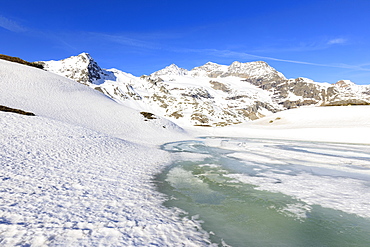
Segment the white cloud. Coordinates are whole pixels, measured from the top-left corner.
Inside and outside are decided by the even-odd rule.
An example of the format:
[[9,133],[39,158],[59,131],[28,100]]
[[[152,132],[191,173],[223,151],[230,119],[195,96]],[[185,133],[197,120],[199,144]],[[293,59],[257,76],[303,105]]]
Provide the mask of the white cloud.
[[14,21],[7,18],[3,16],[0,16],[0,27],[1,27],[10,31],[15,32],[22,32],[26,30],[25,28],[21,26],[17,23]]
[[328,45],[339,44],[343,44],[347,42],[347,40],[343,38],[335,38],[337,39],[332,39],[327,42]]

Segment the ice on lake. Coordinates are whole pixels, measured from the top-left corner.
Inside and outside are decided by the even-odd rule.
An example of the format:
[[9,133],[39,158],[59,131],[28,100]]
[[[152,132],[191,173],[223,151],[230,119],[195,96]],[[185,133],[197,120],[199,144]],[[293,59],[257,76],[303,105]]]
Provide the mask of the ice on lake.
[[[177,142],[164,145],[163,149],[171,152],[179,159],[157,178],[158,189],[169,196],[165,204],[169,207],[178,207],[185,211],[184,217],[198,217],[204,229],[211,233],[212,241],[221,245],[244,246],[367,246],[370,241],[370,146],[360,145],[254,139],[206,138],[202,140]],[[201,154],[197,159],[186,159],[187,155],[179,155],[179,153]]]

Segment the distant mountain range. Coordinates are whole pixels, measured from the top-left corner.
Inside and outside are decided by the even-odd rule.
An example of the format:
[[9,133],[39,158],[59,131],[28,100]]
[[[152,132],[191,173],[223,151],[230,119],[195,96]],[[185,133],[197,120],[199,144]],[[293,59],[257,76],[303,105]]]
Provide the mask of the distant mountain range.
[[61,75],[98,90],[118,102],[135,109],[153,113],[167,118],[180,125],[223,126],[254,120],[275,112],[307,105],[320,106],[361,105],[370,104],[370,85],[357,85],[347,80],[341,80],[334,84],[318,83],[306,78],[289,79],[266,63],[261,61],[245,63],[234,62],[229,66],[210,62],[189,71],[173,64],[150,75],[144,75],[140,77],[115,69],[102,69],[94,59],[87,53],[82,54],[58,61],[50,61],[36,62],[43,66],[45,70]]

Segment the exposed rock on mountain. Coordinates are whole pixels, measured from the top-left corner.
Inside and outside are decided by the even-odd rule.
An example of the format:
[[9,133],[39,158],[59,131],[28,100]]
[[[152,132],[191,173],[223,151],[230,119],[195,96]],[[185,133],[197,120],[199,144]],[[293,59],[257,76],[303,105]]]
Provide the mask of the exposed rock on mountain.
[[306,78],[286,79],[284,75],[273,68],[266,63],[261,61],[245,63],[234,62],[229,66],[210,62],[189,71],[173,64],[148,76],[137,77],[116,69],[103,70],[86,52],[82,54],[59,61],[42,62],[46,70],[65,76],[100,91],[118,102],[144,112],[149,112],[166,117],[181,125],[224,126],[254,120],[278,111],[308,105],[324,106],[329,105],[370,104],[370,86],[359,86],[349,81],[340,81],[333,85],[326,83],[318,83]]
[[309,105],[327,106],[357,104],[370,104],[370,97],[366,96],[370,86],[359,86],[350,81],[340,81],[332,85],[327,83],[318,83],[306,78],[298,78],[296,79],[269,81],[262,81],[264,82],[246,79],[245,81],[249,82],[273,93],[273,100],[287,109],[295,108],[300,106]]

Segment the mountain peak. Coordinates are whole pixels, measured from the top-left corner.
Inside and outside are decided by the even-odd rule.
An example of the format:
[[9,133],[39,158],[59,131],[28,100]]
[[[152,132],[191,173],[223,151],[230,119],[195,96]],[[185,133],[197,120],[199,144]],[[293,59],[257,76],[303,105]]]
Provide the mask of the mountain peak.
[[207,63],[201,66],[193,68],[191,71],[191,75],[194,76],[201,76],[215,78],[227,71],[228,66],[224,65],[222,65],[212,62],[207,62]]
[[181,68],[176,65],[177,64],[172,63],[172,64],[164,68],[175,69],[179,69]]
[[83,52],[78,55],[79,56],[91,57],[89,53]]
[[238,61],[234,61],[230,66],[234,66],[233,65],[235,66],[243,64],[242,63]]
[[186,75],[188,74],[188,70],[179,67],[175,64],[171,64],[163,69],[155,72],[150,75],[156,77],[157,77],[165,75],[174,76],[179,76]]
[[95,60],[89,55],[91,54],[84,52],[82,53],[78,54],[80,55],[71,56],[67,58],[57,61],[58,62],[62,61],[66,63],[74,63],[78,64],[85,63],[89,63]]
[[286,79],[284,75],[276,70],[265,62],[263,61],[256,61],[252,62],[242,63],[238,61],[234,61],[230,66],[229,65],[228,72],[225,76],[235,76],[245,78],[263,78],[261,77],[268,78],[266,77],[277,79]]
[[90,54],[84,52],[76,56],[72,56],[68,58],[62,60],[56,61],[49,61],[41,62],[46,70],[56,73],[81,83],[86,84],[96,83],[97,80],[101,79],[101,77],[104,73],[100,67],[90,55]]
[[356,84],[349,80],[341,80],[337,82],[333,85],[343,88],[345,88],[356,85]]
[[84,61],[88,60],[86,61],[94,61],[94,60],[90,55],[89,53],[84,52],[80,54],[76,56],[76,57],[84,59],[87,59]]
[[218,64],[210,61],[205,64],[203,65],[209,65],[207,66],[212,65],[220,65]]

